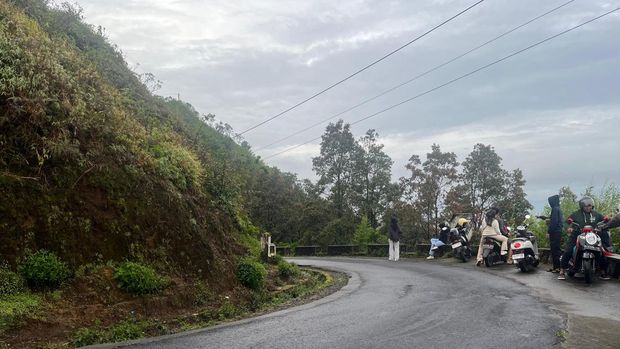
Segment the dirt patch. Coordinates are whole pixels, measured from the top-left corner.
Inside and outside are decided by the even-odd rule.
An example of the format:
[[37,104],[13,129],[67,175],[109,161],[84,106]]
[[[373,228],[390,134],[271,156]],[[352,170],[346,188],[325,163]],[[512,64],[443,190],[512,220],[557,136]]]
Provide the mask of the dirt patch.
[[569,329],[565,336],[566,340],[561,347],[571,349],[592,347],[601,349],[605,348],[614,349],[618,348],[620,344],[620,322],[614,320],[583,316],[569,315],[568,323]]

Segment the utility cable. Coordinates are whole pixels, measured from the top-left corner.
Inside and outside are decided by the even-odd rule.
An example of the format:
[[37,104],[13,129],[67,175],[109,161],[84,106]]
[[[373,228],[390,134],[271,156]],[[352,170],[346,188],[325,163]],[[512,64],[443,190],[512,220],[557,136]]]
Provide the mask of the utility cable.
[[498,36],[463,53],[416,76],[406,81],[384,91],[357,104],[327,118],[313,124],[305,128],[287,136],[255,150],[258,151],[268,148],[283,141],[287,140],[293,137],[313,128],[333,119],[357,108],[370,102],[412,82],[455,61],[473,52],[478,50],[499,39],[559,9],[575,1],[576,0],[571,0],[550,10],[514,28],[509,30]]
[[[467,73],[417,95],[402,101],[389,107],[367,116],[352,123],[349,125],[354,125],[383,113],[435,91],[490,67],[528,50],[567,33],[620,10],[620,6],[594,18],[565,30],[520,50],[514,52],[506,56]],[[301,144],[289,148],[264,158],[267,159],[277,156],[317,140],[323,136],[319,136]]]
[[484,0],[479,0],[479,1],[470,6],[431,29],[419,36],[371,63],[359,70],[339,81],[335,83],[315,94],[279,113],[243,131],[238,135],[242,135],[263,125],[266,123],[271,121],[296,108],[335,87],[357,75],[373,66],[389,57],[406,47],[424,37],[439,28],[456,18],[483,2]]

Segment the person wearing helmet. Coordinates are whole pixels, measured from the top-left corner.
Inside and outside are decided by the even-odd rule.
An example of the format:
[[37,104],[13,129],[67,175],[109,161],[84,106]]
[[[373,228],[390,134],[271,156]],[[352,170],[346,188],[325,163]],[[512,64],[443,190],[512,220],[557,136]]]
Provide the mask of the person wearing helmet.
[[481,237],[479,246],[478,250],[476,266],[480,266],[482,264],[483,260],[482,254],[483,250],[483,242],[485,237],[491,238],[501,242],[501,250],[500,254],[505,256],[508,252],[508,238],[502,234],[499,224],[497,211],[494,209],[489,209],[486,214],[486,216],[482,223],[481,228]]
[[464,230],[465,230],[466,233],[465,236],[469,242],[470,238],[471,240],[471,229],[469,229],[469,220],[468,220],[464,218],[460,218],[457,220],[457,224],[456,227],[459,231],[460,232]]
[[[594,210],[594,202],[592,198],[588,196],[585,196],[579,200],[579,210],[572,213],[569,217],[574,222],[578,224],[580,228],[582,228],[588,225],[596,227],[598,223],[603,221],[604,219],[603,215]],[[565,278],[565,271],[569,266],[569,261],[572,259],[574,247],[576,246],[576,240],[581,233],[581,229],[575,229],[572,226],[567,229],[567,234],[571,234],[566,246],[565,251],[561,258],[561,267],[558,279],[563,281]],[[605,280],[609,280],[604,267],[606,264],[604,258],[599,262],[602,270],[601,278]]]
[[434,259],[434,251],[438,249],[438,248],[447,244],[448,240],[449,226],[450,225],[445,222],[443,222],[439,224],[439,233],[437,238],[432,238],[431,241],[431,247],[429,251],[429,255],[426,259]]
[[561,247],[561,238],[563,227],[563,222],[562,213],[560,207],[560,200],[559,195],[554,195],[547,198],[551,209],[550,219],[548,227],[548,234],[553,266],[547,271],[557,273],[560,271],[561,263],[560,265]]

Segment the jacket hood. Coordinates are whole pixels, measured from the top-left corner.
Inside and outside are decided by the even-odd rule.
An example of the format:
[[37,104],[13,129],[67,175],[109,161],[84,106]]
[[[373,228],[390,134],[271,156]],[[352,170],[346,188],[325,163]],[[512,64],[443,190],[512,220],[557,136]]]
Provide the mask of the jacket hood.
[[553,195],[548,198],[548,202],[550,206],[551,207],[555,207],[560,206],[560,202],[559,195]]

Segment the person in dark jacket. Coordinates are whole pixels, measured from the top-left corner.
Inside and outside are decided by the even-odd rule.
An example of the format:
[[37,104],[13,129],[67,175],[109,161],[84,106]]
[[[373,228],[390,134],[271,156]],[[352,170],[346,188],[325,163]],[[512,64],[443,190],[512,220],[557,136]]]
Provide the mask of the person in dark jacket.
[[[561,269],[558,278],[560,280],[565,280],[565,271],[569,266],[569,262],[572,258],[574,249],[576,245],[576,240],[581,233],[581,229],[587,225],[594,227],[596,227],[599,222],[603,222],[604,218],[602,214],[594,211],[594,202],[592,198],[585,196],[579,202],[580,209],[572,213],[569,217],[575,223],[577,223],[580,228],[576,229],[571,226],[567,229],[567,233],[571,235],[566,245],[565,251],[561,258]],[[601,268],[601,279],[606,280],[610,279],[606,272],[607,263],[605,257],[598,261]]]
[[560,262],[560,257],[562,253],[561,248],[561,236],[563,229],[563,219],[560,207],[560,200],[559,195],[553,195],[548,198],[548,202],[551,208],[550,219],[548,229],[548,234],[553,265],[548,271],[559,274],[561,265]]
[[432,238],[431,241],[431,247],[429,251],[429,255],[426,259],[434,259],[434,251],[440,247],[448,243],[449,231],[450,230],[448,224],[444,223],[440,223],[439,226],[439,233],[438,238]]
[[389,228],[389,261],[399,261],[399,243],[401,235],[401,231],[396,217],[392,216]]

